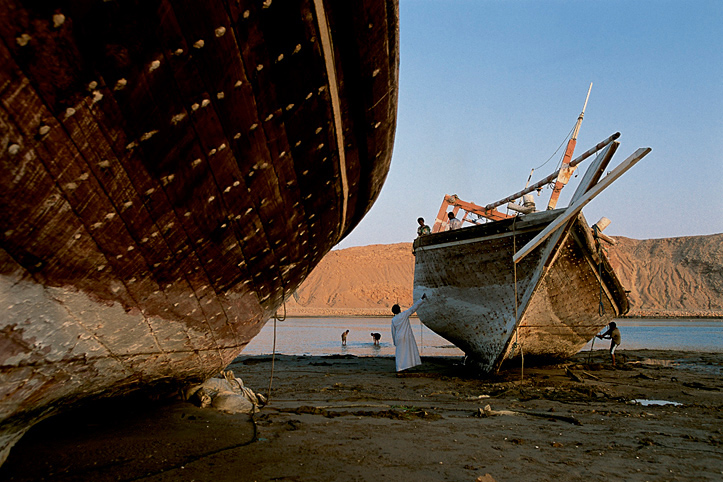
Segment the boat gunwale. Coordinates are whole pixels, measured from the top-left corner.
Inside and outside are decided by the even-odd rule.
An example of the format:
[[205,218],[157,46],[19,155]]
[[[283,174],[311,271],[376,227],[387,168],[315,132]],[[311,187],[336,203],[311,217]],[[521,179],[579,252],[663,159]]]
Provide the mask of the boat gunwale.
[[498,221],[494,221],[479,225],[466,227],[452,231],[446,231],[418,237],[413,244],[413,251],[442,248],[454,244],[477,242],[482,238],[493,239],[510,236],[540,229],[539,226],[550,223],[565,211],[565,209],[557,209],[537,212]]

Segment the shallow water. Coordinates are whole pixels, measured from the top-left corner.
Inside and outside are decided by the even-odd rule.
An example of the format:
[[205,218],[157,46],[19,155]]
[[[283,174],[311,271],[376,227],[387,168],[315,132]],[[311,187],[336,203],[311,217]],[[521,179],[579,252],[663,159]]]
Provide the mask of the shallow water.
[[[395,350],[392,340],[390,326],[391,318],[364,318],[350,317],[348,318],[287,318],[284,322],[276,322],[276,353],[295,355],[313,355],[346,354],[358,356],[394,356]],[[446,340],[419,323],[418,319],[410,320],[421,356],[463,356],[463,352]],[[266,324],[262,330],[243,351],[243,355],[273,354],[274,326],[273,318]],[[380,333],[382,337],[378,346],[374,346],[371,334],[375,332]],[[341,332],[349,330],[346,347],[341,346]]]
[[[289,318],[285,321],[276,323],[276,353],[295,355],[313,355],[346,354],[358,356],[394,356],[390,327],[390,318],[350,318]],[[723,353],[723,321],[709,320],[684,320],[622,319],[616,321],[622,333],[622,343],[619,349],[656,349]],[[422,356],[463,356],[463,352],[413,318],[411,322],[418,347]],[[243,351],[243,355],[257,355],[274,353],[274,322],[272,318]],[[594,349],[606,349],[609,345],[609,340],[595,340]],[[382,336],[380,346],[373,346],[371,332],[379,332]],[[346,347],[341,347],[341,332],[350,330]],[[582,350],[589,350],[592,344],[588,343]]]
[[662,400],[640,399],[635,399],[631,402],[639,404],[643,406],[656,406],[671,405],[678,406],[683,405],[678,402]]
[[[622,333],[622,342],[618,349],[650,349],[707,352],[723,353],[723,321],[717,320],[681,320],[631,319],[621,319],[615,320]],[[595,339],[594,348],[606,348],[610,346],[610,341]],[[591,345],[589,342],[582,350],[589,350]]]

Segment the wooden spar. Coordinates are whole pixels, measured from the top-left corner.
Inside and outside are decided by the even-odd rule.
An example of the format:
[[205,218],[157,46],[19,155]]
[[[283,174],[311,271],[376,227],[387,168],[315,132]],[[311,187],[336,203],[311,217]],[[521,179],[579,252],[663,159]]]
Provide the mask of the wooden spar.
[[570,204],[572,204],[579,200],[583,195],[597,184],[619,146],[619,142],[615,141],[608,146],[593,160],[583,176],[578,186],[571,199]]
[[570,166],[570,161],[576,145],[577,138],[592,87],[591,82],[583,108],[578,118],[571,137],[568,143],[554,188],[547,206],[548,211],[556,207],[562,189],[567,183],[574,172],[576,166]]
[[568,207],[566,211],[523,247],[513,256],[514,263],[517,263],[552,234],[558,228],[565,223],[580,211],[589,202],[651,151],[651,148],[640,148],[624,161],[597,184],[591,188],[579,199]]
[[[536,190],[556,179],[560,171],[558,170],[529,187],[525,189],[496,202],[486,205],[484,209],[491,210],[503,204],[517,199],[526,194]],[[574,160],[570,162],[570,166],[576,166],[589,157],[612,142],[620,137],[620,132],[617,132],[581,155]]]
[[447,211],[448,204],[447,200],[450,196],[446,195],[441,206],[432,228],[432,232],[435,233],[440,232],[445,224],[446,220],[445,216]]
[[435,233],[442,231],[448,222],[447,215],[447,210],[450,205],[454,207],[452,212],[456,215],[460,208],[465,211],[462,221],[466,220],[468,214],[473,213],[491,220],[496,221],[513,217],[493,209],[491,210],[475,204],[461,200],[455,195],[446,195],[433,225],[432,232]]

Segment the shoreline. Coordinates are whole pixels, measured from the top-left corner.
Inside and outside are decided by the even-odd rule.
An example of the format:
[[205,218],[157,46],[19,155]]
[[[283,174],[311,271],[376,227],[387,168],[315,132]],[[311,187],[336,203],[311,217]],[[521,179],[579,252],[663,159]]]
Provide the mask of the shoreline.
[[621,319],[657,319],[684,320],[688,319],[703,320],[712,320],[723,321],[723,315],[664,315],[660,314],[656,315],[642,314],[636,314],[634,315],[625,315],[618,318]]
[[[270,403],[254,416],[230,415],[175,399],[107,401],[41,422],[13,449],[0,474],[2,480],[129,480],[162,481],[188,480],[241,481],[427,480],[498,481],[526,480],[533,471],[537,480],[628,480],[719,480],[723,472],[723,354],[658,350],[618,350],[621,365],[613,369],[606,350],[594,350],[553,365],[508,367],[496,377],[478,378],[464,368],[457,357],[422,357],[423,365],[399,374],[394,372],[394,357],[316,356],[276,355],[272,368],[272,356],[240,356],[228,367],[255,392],[267,393],[271,381]],[[642,406],[636,399],[682,403]]]

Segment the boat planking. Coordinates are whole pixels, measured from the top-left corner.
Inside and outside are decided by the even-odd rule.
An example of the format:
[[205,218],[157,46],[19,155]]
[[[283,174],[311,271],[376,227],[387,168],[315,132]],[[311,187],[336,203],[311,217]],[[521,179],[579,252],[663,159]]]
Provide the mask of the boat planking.
[[0,298],[4,311],[0,326],[0,462],[32,423],[91,398],[123,395],[144,388],[172,387],[214,376],[236,357],[332,247],[359,223],[379,194],[390,165],[396,122],[398,78],[398,5],[396,0],[366,0],[358,2],[242,0],[32,1],[2,0],[0,7],[0,189]]

